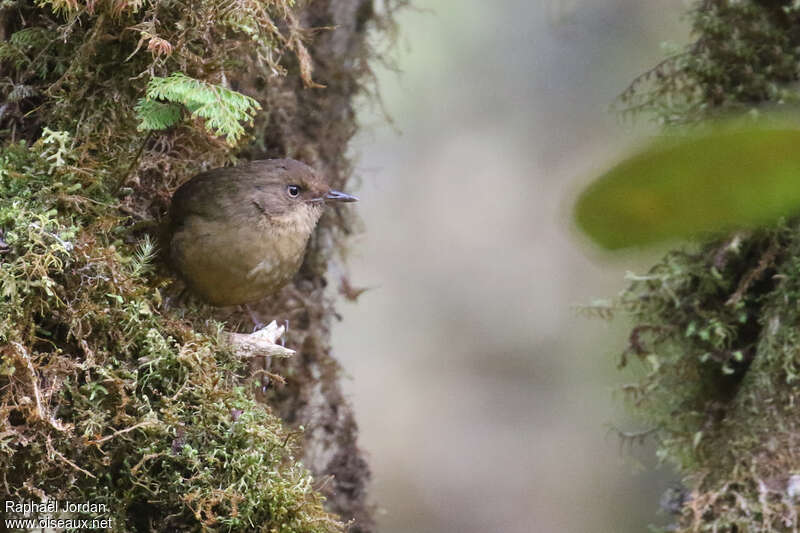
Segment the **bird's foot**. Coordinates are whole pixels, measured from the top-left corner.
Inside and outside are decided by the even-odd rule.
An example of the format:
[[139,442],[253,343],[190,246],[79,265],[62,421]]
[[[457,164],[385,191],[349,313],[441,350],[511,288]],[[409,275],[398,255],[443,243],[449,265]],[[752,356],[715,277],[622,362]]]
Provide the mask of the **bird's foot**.
[[250,318],[253,323],[254,327],[252,331],[254,333],[264,328],[266,325],[260,318],[257,314],[248,304],[244,304],[243,307],[247,312]]

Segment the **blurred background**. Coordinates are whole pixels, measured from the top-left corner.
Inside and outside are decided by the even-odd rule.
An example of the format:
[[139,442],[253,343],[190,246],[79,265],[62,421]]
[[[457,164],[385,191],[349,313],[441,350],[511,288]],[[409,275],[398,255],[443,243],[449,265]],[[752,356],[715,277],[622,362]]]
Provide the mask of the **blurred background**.
[[345,383],[361,428],[361,441],[373,468],[373,498],[380,507],[378,518],[382,533],[640,532],[670,519],[658,513],[659,497],[674,479],[667,468],[656,468],[650,449],[621,450],[619,438],[609,433],[609,424],[635,430],[613,388],[631,377],[615,369],[626,335],[624,319],[608,323],[578,315],[574,305],[614,296],[623,286],[626,270],[643,271],[654,258],[605,256],[595,251],[569,224],[569,208],[578,190],[654,128],[643,119],[627,125],[607,109],[632,78],[664,58],[664,42],[685,44],[688,31],[680,15],[688,8],[682,0],[509,0],[414,0],[415,8],[399,15],[400,40],[393,56],[400,71],[377,67],[381,95],[396,125],[387,127],[379,106],[365,107],[361,119],[365,127],[353,145],[362,184],[358,192],[365,231],[354,243],[348,267],[353,285],[371,287],[355,304],[341,302],[342,319],[334,332],[334,345],[349,379]]

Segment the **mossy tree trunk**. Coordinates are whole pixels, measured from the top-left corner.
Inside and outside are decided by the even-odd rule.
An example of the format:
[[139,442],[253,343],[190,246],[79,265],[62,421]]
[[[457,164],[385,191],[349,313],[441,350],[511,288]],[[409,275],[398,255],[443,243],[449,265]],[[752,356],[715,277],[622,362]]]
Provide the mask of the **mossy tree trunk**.
[[[687,490],[669,503],[678,516],[674,531],[798,531],[800,527],[800,415],[800,334],[800,221],[791,218],[772,228],[735,234],[670,253],[646,275],[636,277],[617,303],[635,322],[623,363],[634,356],[641,359],[647,372],[642,379],[623,388],[635,412],[651,424],[658,441],[660,458],[677,466]],[[649,112],[669,128],[727,114],[759,113],[793,108],[800,96],[796,84],[800,70],[800,7],[792,1],[704,0],[691,6],[694,42],[635,81],[621,97],[629,112]]]
[[[343,213],[331,212],[322,219],[296,282],[257,307],[263,317],[291,320],[288,342],[299,354],[272,369],[287,381],[264,392],[246,377],[250,370],[231,353],[221,330],[251,327],[236,309],[216,310],[193,301],[175,305],[171,295],[172,278],[156,247],[171,191],[198,171],[245,159],[285,156],[303,160],[325,173],[336,188],[347,189],[352,171],[346,148],[357,127],[353,102],[370,80],[368,32],[390,28],[390,14],[376,15],[371,0],[133,1],[48,0],[40,2],[11,1],[0,4],[0,315],[0,490],[5,501],[26,502],[53,500],[103,504],[99,515],[110,517],[115,531],[261,530],[266,531],[370,531],[374,528],[366,492],[369,470],[356,444],[357,427],[339,386],[339,367],[331,355],[330,324],[335,314],[326,270],[343,249],[352,221]],[[154,81],[181,83],[163,100],[149,92]],[[236,92],[250,97],[244,109]]]

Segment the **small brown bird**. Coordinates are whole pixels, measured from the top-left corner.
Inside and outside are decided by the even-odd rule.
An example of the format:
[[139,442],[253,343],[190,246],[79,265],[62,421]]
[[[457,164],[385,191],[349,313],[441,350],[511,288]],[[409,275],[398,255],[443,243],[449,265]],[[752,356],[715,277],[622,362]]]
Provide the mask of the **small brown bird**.
[[277,291],[292,279],[301,265],[308,240],[322,213],[326,202],[353,202],[358,198],[331,189],[326,180],[307,165],[292,159],[256,160],[242,166],[219,168],[196,175],[177,189],[172,198],[170,210],[169,251],[171,261],[192,290],[209,303],[216,306],[245,304],[259,300]]

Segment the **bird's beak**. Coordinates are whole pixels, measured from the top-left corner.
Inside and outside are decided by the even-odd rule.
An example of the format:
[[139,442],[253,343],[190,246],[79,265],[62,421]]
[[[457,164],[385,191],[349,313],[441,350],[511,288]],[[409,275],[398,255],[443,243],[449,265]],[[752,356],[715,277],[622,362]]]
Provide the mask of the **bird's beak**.
[[324,200],[329,200],[339,202],[354,202],[359,201],[357,197],[335,190],[331,190],[324,196]]

